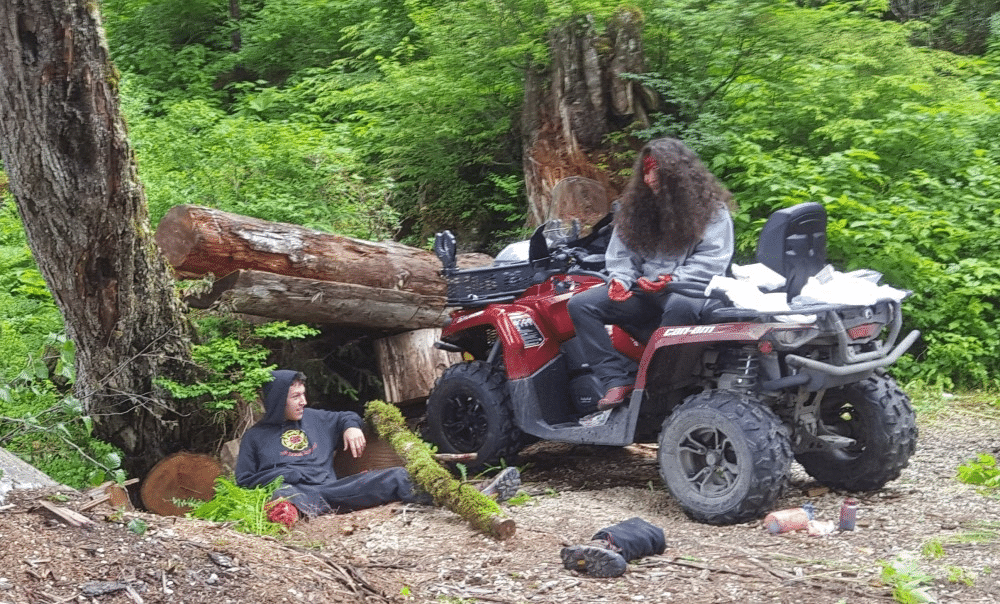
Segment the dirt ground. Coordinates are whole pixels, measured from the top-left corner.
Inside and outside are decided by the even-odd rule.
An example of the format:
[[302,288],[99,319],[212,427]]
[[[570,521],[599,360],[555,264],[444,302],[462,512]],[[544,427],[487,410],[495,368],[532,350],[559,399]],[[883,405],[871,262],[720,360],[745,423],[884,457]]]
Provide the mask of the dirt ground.
[[[665,490],[657,472],[655,446],[608,448],[539,443],[526,450],[522,460],[525,502],[505,508],[518,525],[514,538],[500,542],[472,530],[463,520],[444,509],[397,505],[303,522],[281,539],[250,537],[221,524],[135,512],[116,515],[109,507],[96,507],[84,513],[96,523],[90,528],[68,526],[39,504],[51,494],[29,490],[12,493],[0,514],[0,604],[85,602],[100,603],[384,602],[499,603],[633,602],[864,603],[893,602],[893,588],[881,579],[884,565],[891,564],[913,601],[970,604],[1000,601],[1000,501],[954,479],[957,466],[979,453],[1000,453],[1000,419],[973,412],[953,412],[932,422],[921,419],[918,450],[902,477],[876,493],[861,494],[857,530],[813,537],[803,533],[769,534],[758,522],[722,527],[692,523]],[[563,569],[558,555],[562,545],[586,541],[597,530],[636,515],[665,529],[666,553],[634,562],[623,577],[599,580]],[[835,520],[845,493],[829,492],[812,481],[796,466],[792,486],[778,507],[814,503],[818,519]],[[142,534],[130,531],[126,525],[139,517],[150,527]],[[73,497],[51,503],[72,509],[81,503]]]

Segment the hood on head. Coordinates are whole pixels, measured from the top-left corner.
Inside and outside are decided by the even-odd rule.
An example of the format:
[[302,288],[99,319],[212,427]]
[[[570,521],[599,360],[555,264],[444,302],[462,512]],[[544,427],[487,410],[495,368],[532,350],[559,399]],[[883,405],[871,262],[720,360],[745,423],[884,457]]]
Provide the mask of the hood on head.
[[271,371],[273,380],[262,386],[262,396],[265,413],[259,423],[274,424],[284,424],[287,397],[290,387],[295,380],[303,374],[293,370],[279,370]]

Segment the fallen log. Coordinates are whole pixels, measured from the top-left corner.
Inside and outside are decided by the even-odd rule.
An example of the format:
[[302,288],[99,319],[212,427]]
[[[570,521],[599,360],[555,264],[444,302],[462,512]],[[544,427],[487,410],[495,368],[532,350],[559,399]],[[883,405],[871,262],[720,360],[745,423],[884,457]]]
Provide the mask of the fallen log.
[[180,205],[170,209],[157,226],[155,240],[177,275],[185,278],[200,277],[210,274],[223,277],[234,271],[246,269],[310,279],[354,284],[390,290],[403,290],[424,295],[445,296],[446,285],[440,274],[441,263],[432,252],[394,242],[373,242],[341,236],[290,224],[271,222],[200,206]]
[[447,316],[444,296],[423,295],[412,292],[303,278],[252,270],[239,270],[213,282],[211,291],[185,297],[190,307],[203,309],[213,307],[233,312],[298,322],[335,324],[391,331],[419,329],[442,326]]
[[405,462],[405,466],[415,484],[429,493],[437,503],[458,514],[476,528],[500,540],[508,539],[514,535],[516,528],[514,520],[506,516],[497,503],[467,483],[458,481],[434,459],[428,446],[406,427],[403,417],[398,408],[381,401],[371,401],[366,405],[365,418],[375,429],[381,438],[388,441],[396,452]]

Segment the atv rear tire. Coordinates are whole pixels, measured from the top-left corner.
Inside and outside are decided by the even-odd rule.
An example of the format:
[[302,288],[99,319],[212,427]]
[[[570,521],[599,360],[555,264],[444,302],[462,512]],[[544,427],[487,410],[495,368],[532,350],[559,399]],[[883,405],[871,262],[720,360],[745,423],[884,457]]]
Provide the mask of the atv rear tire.
[[733,391],[717,390],[690,396],[665,420],[659,439],[659,461],[660,473],[668,489],[688,515],[695,520],[711,524],[733,524],[758,518],[769,511],[787,486],[791,462],[793,457],[788,437],[779,419],[771,410],[750,397]]
[[826,486],[849,491],[874,491],[898,477],[915,450],[917,431],[915,416],[908,398],[891,377],[876,375],[862,381],[827,391],[820,405],[821,428],[827,432],[854,439],[857,444],[842,449],[799,453],[797,459],[808,474]]
[[501,369],[482,361],[455,364],[448,368],[437,382],[427,401],[427,438],[444,453],[478,453],[477,460],[469,465],[469,471],[477,472],[485,468],[499,466],[502,459],[507,465],[512,465],[524,439],[523,434],[513,423],[513,414],[505,376]]

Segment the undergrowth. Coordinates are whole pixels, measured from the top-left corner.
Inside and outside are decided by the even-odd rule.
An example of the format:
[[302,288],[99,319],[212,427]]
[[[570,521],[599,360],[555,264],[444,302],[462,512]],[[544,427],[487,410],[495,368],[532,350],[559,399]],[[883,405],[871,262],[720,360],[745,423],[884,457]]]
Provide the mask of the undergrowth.
[[267,485],[250,488],[240,487],[227,477],[221,476],[215,480],[215,495],[211,500],[203,502],[194,502],[198,504],[187,515],[191,517],[218,522],[232,522],[234,530],[257,535],[279,535],[285,531],[283,525],[269,521],[263,507],[271,500],[274,493],[281,485],[283,479],[279,477]]

